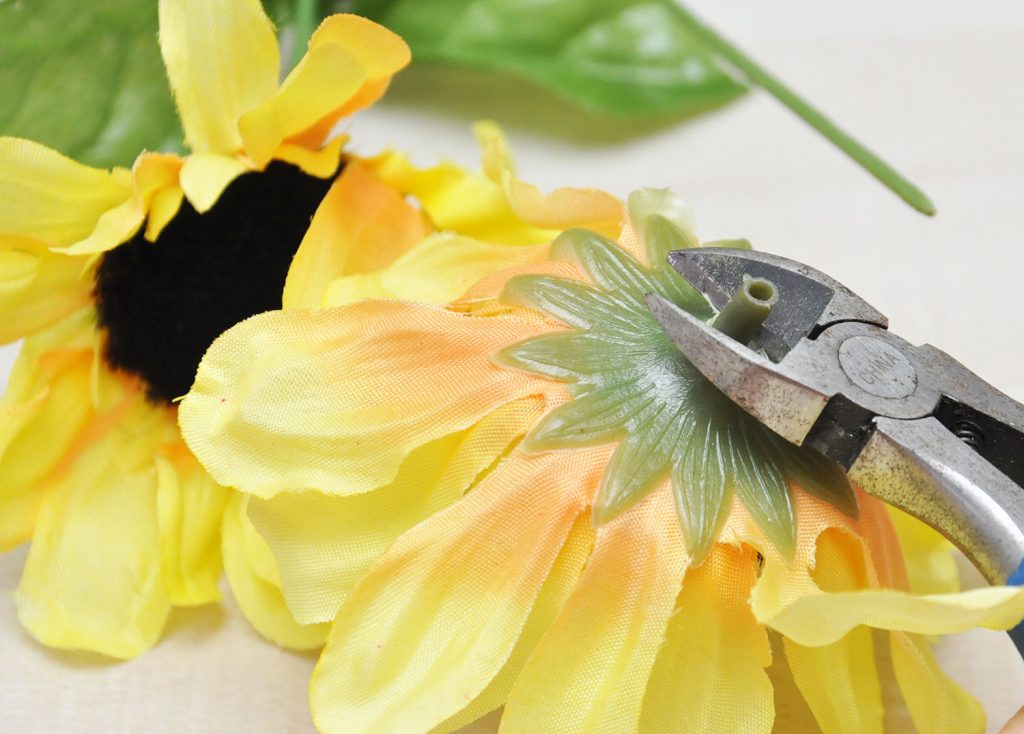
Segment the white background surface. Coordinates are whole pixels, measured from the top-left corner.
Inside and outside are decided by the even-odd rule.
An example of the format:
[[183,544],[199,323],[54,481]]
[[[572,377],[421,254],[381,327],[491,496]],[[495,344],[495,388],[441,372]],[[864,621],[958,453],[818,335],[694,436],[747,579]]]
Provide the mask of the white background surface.
[[[694,0],[695,9],[925,188],[940,208],[935,220],[918,216],[761,92],[701,119],[644,128],[593,120],[525,86],[466,74],[410,72],[397,80],[386,102],[355,119],[350,129],[356,151],[369,154],[389,144],[414,151],[422,164],[446,156],[475,167],[478,156],[467,126],[474,119],[491,116],[504,124],[512,140],[523,178],[546,187],[569,184],[600,186],[622,196],[639,186],[670,186],[693,202],[703,238],[746,236],[757,247],[815,264],[849,285],[890,316],[894,330],[915,342],[928,341],[946,350],[1017,399],[1024,400],[1024,331],[1021,327],[1024,230],[1024,4],[1018,0],[825,3],[815,0],[777,0],[771,3]],[[112,664],[97,657],[48,651],[33,643],[18,626],[9,592],[16,586],[25,549],[0,557],[0,732],[309,732],[305,687],[314,658],[277,650],[251,632],[233,606],[176,611],[160,645],[131,664]],[[947,640],[940,649],[945,667],[982,699],[991,714],[991,731],[1024,701],[1024,667],[1002,634],[978,632]],[[0,383],[15,352],[0,349]]]

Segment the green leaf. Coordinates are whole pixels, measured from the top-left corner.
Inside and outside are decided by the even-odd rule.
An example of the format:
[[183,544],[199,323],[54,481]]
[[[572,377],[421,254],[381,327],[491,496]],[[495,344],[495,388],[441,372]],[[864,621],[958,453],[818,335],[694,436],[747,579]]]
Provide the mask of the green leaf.
[[175,149],[183,137],[164,72],[157,41],[157,3],[151,0],[95,0],[71,8],[65,0],[8,0],[0,5],[0,133],[37,140],[83,162],[103,166],[130,164],[142,149]]
[[659,484],[670,476],[672,453],[687,437],[685,433],[686,424],[674,420],[679,414],[673,405],[658,405],[636,416],[629,416],[627,424],[631,423],[625,439],[621,441],[609,461],[593,507],[594,522],[599,526],[613,519],[643,499]]
[[627,433],[627,421],[636,416],[649,414],[654,408],[653,399],[645,395],[623,391],[595,390],[571,401],[550,412],[531,432],[526,438],[525,447],[534,452],[568,446],[588,446],[597,445],[624,438]]
[[[39,141],[77,160],[96,166],[130,165],[142,150],[182,151],[183,136],[158,46],[158,0],[93,0],[72,8],[63,0],[0,0],[0,134]],[[264,0],[267,12],[279,28],[303,22],[296,32],[305,36],[294,44],[304,52],[307,35],[327,10],[311,0]]]
[[732,485],[726,482],[729,470],[722,452],[719,432],[711,429],[711,416],[706,416],[696,431],[696,437],[681,454],[674,469],[672,486],[679,516],[692,555],[698,560],[706,556],[717,537],[729,514]]
[[584,380],[611,368],[628,366],[629,360],[636,357],[624,351],[619,344],[611,344],[606,340],[586,333],[572,332],[551,332],[513,345],[497,353],[496,360],[500,365],[544,375],[551,378],[568,382]]
[[604,320],[616,323],[623,328],[630,328],[632,315],[622,312],[623,308],[629,308],[634,304],[624,304],[624,299],[616,294],[609,295],[593,287],[573,279],[552,276],[520,275],[509,280],[501,298],[508,303],[518,303],[541,309],[568,325],[583,328],[589,328]]
[[529,79],[593,111],[624,116],[664,114],[694,114],[730,102],[746,89],[718,67],[713,57],[675,14],[671,0],[383,0],[356,0],[352,10],[378,21],[402,35],[411,46],[416,60],[461,64],[475,68],[505,71]]

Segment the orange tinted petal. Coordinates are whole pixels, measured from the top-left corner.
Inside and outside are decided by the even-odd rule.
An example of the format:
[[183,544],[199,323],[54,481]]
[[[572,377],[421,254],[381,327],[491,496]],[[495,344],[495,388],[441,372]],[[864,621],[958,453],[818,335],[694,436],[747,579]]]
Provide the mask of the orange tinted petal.
[[[879,556],[873,555],[872,532],[863,525],[871,520],[862,514],[861,521],[844,528],[841,524],[821,532],[815,545],[798,551],[798,555],[814,553],[814,571],[806,561],[799,561],[788,571],[769,557],[761,577],[752,594],[752,606],[759,619],[802,645],[817,646],[834,643],[859,625],[924,634],[949,634],[980,626],[992,629],[1007,629],[1016,625],[1024,615],[1024,591],[1018,587],[988,587],[950,594],[915,595],[898,589],[879,587]],[[833,592],[837,580],[853,578],[854,582]],[[888,521],[884,508],[877,516]]]
[[574,227],[582,227],[593,230],[614,239],[618,238],[626,219],[625,207],[619,199],[601,190],[589,188],[559,188],[545,195],[535,186],[524,182],[516,178],[507,141],[499,127],[491,122],[478,122],[473,129],[483,149],[483,164],[485,172],[494,181],[502,185],[511,208],[524,221],[538,228],[553,230],[562,230]]
[[311,224],[292,262],[285,286],[283,300],[285,309],[321,307],[328,285],[336,278],[348,274],[365,272],[388,264],[425,237],[429,229],[421,214],[405,201],[399,193],[373,176],[358,162],[350,162],[333,184],[316,211]]
[[511,690],[503,719],[501,731],[516,734],[543,732],[573,732],[577,734],[636,731],[649,676],[662,643],[689,560],[669,489],[665,485],[637,506],[599,529],[592,557],[567,605],[539,644]]
[[287,490],[316,489],[331,494],[358,494],[392,482],[402,461],[418,446],[471,426],[501,405],[529,395],[563,394],[560,385],[492,365],[490,356],[505,346],[539,332],[538,326],[509,319],[474,319],[436,308],[401,303],[366,301],[333,310],[269,312],[242,322],[218,338],[206,353],[191,391],[179,407],[180,425],[190,448],[219,483],[265,497]]
[[508,699],[508,694],[537,644],[557,617],[576,585],[585,567],[593,547],[595,532],[591,519],[586,512],[579,516],[549,575],[539,593],[517,642],[506,663],[485,689],[464,708],[436,728],[435,732],[455,732],[501,706]]
[[313,678],[311,697],[314,719],[322,732],[387,732],[426,731],[441,723],[479,695],[509,659],[539,593],[578,517],[583,513],[607,460],[607,449],[531,455],[516,452],[481,481],[463,500],[405,533],[359,583],[340,611]]
[[409,49],[401,38],[378,24],[356,15],[334,15],[325,20],[310,38],[308,52],[285,80],[278,92],[263,104],[242,116],[239,126],[246,151],[258,168],[267,165],[282,142],[293,141],[311,148],[319,147],[323,137],[340,117],[379,97],[391,76],[409,62]]

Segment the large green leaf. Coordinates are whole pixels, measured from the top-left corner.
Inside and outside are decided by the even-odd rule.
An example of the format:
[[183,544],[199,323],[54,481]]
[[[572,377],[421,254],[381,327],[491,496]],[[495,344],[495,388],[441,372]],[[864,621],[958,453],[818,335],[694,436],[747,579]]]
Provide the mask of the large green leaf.
[[157,44],[157,3],[153,0],[94,0],[72,7],[64,0],[19,0],[0,4],[0,133],[34,139],[82,161],[98,165],[130,164],[139,150],[177,148],[182,137]]
[[416,60],[463,64],[474,68],[506,71],[534,81],[594,111],[621,115],[692,114],[726,103],[746,89],[718,67],[712,56],[680,19],[671,0],[355,0],[353,9],[388,26],[408,40]]
[[692,114],[729,102],[745,90],[745,84],[765,90],[916,209],[931,216],[936,208],[923,191],[699,18],[677,0],[350,0],[341,4],[385,24],[405,37],[414,51],[414,58],[510,72],[542,84],[594,111],[622,116]]
[[[183,136],[169,88],[158,44],[157,0],[95,0],[71,4],[63,0],[0,0],[0,134],[30,138],[43,143],[81,161],[100,166],[129,165],[141,150],[179,150]],[[281,25],[290,21],[293,0],[267,0],[268,13]]]

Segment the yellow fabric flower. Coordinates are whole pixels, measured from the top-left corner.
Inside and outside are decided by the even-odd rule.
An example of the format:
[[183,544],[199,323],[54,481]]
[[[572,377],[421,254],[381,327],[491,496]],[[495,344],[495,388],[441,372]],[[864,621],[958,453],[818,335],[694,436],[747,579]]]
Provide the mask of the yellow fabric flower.
[[[214,602],[222,564],[241,607],[259,631],[281,645],[309,648],[323,643],[326,625],[298,625],[284,606],[275,559],[248,519],[245,500],[209,477],[180,438],[174,399],[188,391],[199,358],[219,331],[267,309],[346,302],[365,293],[380,297],[408,288],[411,297],[446,302],[493,268],[536,261],[553,232],[519,216],[523,209],[499,182],[447,165],[422,172],[394,153],[363,161],[342,153],[343,137],[324,142],[338,119],[375,101],[410,56],[406,44],[388,30],[354,15],[328,17],[311,38],[307,55],[279,86],[279,51],[273,29],[258,0],[161,0],[160,43],[190,149],[188,157],[143,151],[131,170],[89,168],[29,140],[0,138],[0,343],[25,338],[0,408],[0,551],[32,541],[16,599],[20,620],[35,637],[50,646],[87,649],[126,659],[155,643],[172,606]],[[616,201],[596,194],[598,218],[618,219],[621,209]],[[500,134],[485,125],[480,134],[500,150]],[[566,224],[601,224],[569,218]],[[504,236],[517,247],[497,246]]]
[[[633,199],[632,221],[617,245],[592,233],[570,232],[557,238],[550,259],[489,276],[447,306],[367,300],[329,309],[267,313],[233,327],[213,343],[180,410],[183,435],[213,476],[250,494],[248,514],[275,556],[288,609],[301,624],[332,623],[328,641],[312,679],[311,702],[316,725],[324,732],[447,732],[504,705],[501,732],[769,732],[789,699],[800,699],[825,732],[881,732],[899,693],[920,732],[983,730],[981,708],[938,668],[925,637],[976,627],[1009,628],[1024,616],[1024,594],[1017,588],[989,588],[961,593],[937,591],[947,579],[909,579],[892,521],[884,505],[858,489],[822,486],[814,472],[773,449],[755,466],[745,451],[766,445],[742,416],[716,434],[710,411],[661,449],[633,440],[648,431],[677,382],[655,379],[634,403],[593,405],[608,384],[605,359],[628,375],[632,362],[652,370],[665,362],[630,339],[594,346],[593,338],[645,330],[642,294],[649,287],[685,301],[689,296],[660,278],[651,253],[698,244],[686,205],[663,193],[647,192]],[[672,464],[673,450],[696,436],[727,443],[742,434],[746,444],[720,443],[720,482],[698,458]],[[669,371],[689,368],[674,351]],[[637,415],[655,418],[624,432]],[[928,564],[917,559],[912,570],[928,575]],[[784,470],[782,485],[766,475]]]
[[[204,604],[219,599],[222,516],[230,495],[199,466],[178,435],[173,398],[186,392],[200,355],[218,331],[247,316],[279,305],[287,266],[321,200],[351,199],[338,189],[360,187],[360,196],[396,213],[394,252],[422,238],[428,229],[418,211],[399,211],[400,195],[350,164],[338,178],[342,138],[322,144],[337,118],[374,101],[410,56],[403,41],[364,19],[341,15],[326,20],[311,39],[307,56],[280,86],[276,35],[259,2],[164,0],[160,3],[160,44],[192,154],[186,157],[143,151],[130,171],[91,169],[27,139],[0,138],[0,341],[26,338],[0,406],[0,550],[32,540],[16,599],[20,620],[35,637],[50,646],[88,649],[127,659],[155,643],[172,605]],[[323,639],[291,621],[274,629],[260,621],[265,612],[240,582],[254,563],[239,564],[231,579],[240,603],[260,629],[283,643],[310,646]],[[224,547],[230,566],[246,547],[228,537]],[[268,247],[270,235],[284,240]]]

